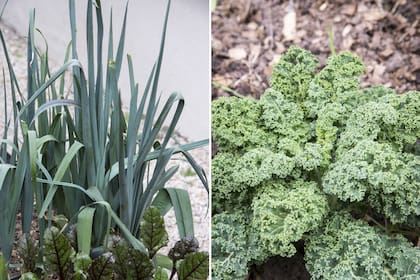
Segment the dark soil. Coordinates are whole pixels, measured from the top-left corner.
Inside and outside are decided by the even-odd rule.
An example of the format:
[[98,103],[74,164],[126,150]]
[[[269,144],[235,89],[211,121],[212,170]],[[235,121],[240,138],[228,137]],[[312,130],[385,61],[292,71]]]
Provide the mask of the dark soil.
[[304,257],[304,246],[303,242],[299,242],[295,245],[297,249],[297,252],[294,256],[289,258],[285,257],[274,257],[272,258],[262,265],[256,266],[251,267],[249,275],[248,280],[310,280],[310,275],[305,268]]
[[[273,65],[290,46],[297,45],[310,51],[320,59],[322,66],[331,52],[328,32],[332,30],[336,52],[350,51],[361,57],[366,67],[365,73],[361,79],[362,87],[380,84],[393,88],[399,93],[411,90],[419,90],[420,80],[420,0],[360,0],[339,0],[335,1],[317,0],[279,0],[218,0],[216,8],[212,14],[212,99],[238,93],[242,95],[259,98],[267,88]],[[311,279],[304,266],[303,251],[290,258],[273,257],[264,265],[251,267],[249,279],[268,280]],[[291,11],[295,12],[296,31],[288,34],[288,30],[294,23]],[[217,147],[212,145],[212,154],[216,153]]]
[[[366,67],[365,74],[362,78],[362,88],[370,85],[381,84],[394,88],[400,93],[410,90],[418,90],[420,83],[420,0],[395,0],[357,1],[353,0],[324,1],[297,0],[293,1],[282,0],[218,0],[216,8],[212,15],[212,66],[213,84],[212,97],[230,95],[225,86],[243,95],[248,95],[258,98],[268,86],[268,79],[271,73],[273,64],[290,45],[297,45],[309,50],[319,58],[322,65],[330,54],[328,31],[332,27],[336,52],[348,50],[360,56]],[[289,28],[294,21],[290,18],[290,10],[294,10],[296,15],[296,27],[294,36],[286,38],[283,30],[285,22]]]

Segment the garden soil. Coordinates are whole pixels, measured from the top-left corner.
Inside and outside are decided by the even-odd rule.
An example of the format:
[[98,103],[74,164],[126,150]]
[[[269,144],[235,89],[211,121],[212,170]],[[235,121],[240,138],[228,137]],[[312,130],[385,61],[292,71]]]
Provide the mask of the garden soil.
[[[210,216],[208,204],[208,195],[198,177],[194,174],[192,169],[182,156],[175,156],[169,165],[179,165],[179,170],[167,184],[167,187],[182,188],[188,190],[190,197],[192,206],[195,235],[199,242],[200,246],[199,251],[209,251],[209,224]],[[26,67],[26,39],[21,37],[11,28],[0,21],[0,27],[6,40],[10,58],[17,78],[20,83],[22,93],[26,91],[26,82],[27,78]],[[169,237],[169,245],[163,248],[159,251],[166,254],[179,238],[174,212],[171,210],[165,217],[165,222]],[[209,148],[205,147],[191,151],[191,155],[204,170],[207,175],[209,174]],[[20,225],[21,217],[19,213],[16,228],[16,236],[11,264],[15,264],[19,263],[19,259],[17,255],[16,248],[17,242],[22,234],[21,223]],[[3,131],[5,117],[3,87],[0,88],[0,131]],[[190,140],[177,132],[170,141],[169,145],[185,144]],[[4,57],[3,49],[0,47],[0,69],[7,69],[7,65]],[[34,239],[39,240],[39,234],[35,220],[30,234]],[[50,60],[50,66],[53,71],[59,69],[60,63]],[[10,112],[11,104],[11,97],[6,102]],[[19,270],[15,268],[12,272],[14,275],[19,274]],[[0,86],[4,83],[2,74],[0,76]],[[6,84],[9,84],[9,80],[6,75]],[[13,135],[9,130],[9,138]],[[69,87],[68,92],[72,91]]]
[[[380,84],[393,88],[399,93],[411,90],[419,90],[420,80],[420,0],[378,0],[370,1],[340,0],[336,1],[314,0],[282,0],[218,0],[212,16],[212,100],[222,96],[229,96],[237,94],[259,98],[267,88],[273,65],[290,46],[297,45],[310,51],[320,59],[321,65],[325,65],[326,58],[331,54],[330,38],[334,44],[336,52],[349,51],[360,56],[366,67],[365,73],[361,78],[362,87]],[[311,279],[305,268],[302,252],[290,259],[274,258],[264,265],[251,268],[249,279],[279,280],[284,279]],[[218,149],[213,142],[212,155]]]
[[320,59],[322,66],[330,53],[328,32],[332,27],[336,52],[350,51],[360,56],[367,68],[362,78],[362,87],[379,84],[394,88],[400,93],[410,90],[418,90],[420,83],[420,0],[393,0],[359,1],[345,0],[331,1],[319,0],[315,1],[303,0],[288,1],[268,0],[219,0],[212,16],[212,75],[213,83],[212,98],[230,95],[226,87],[243,95],[259,98],[268,86],[268,80],[271,74],[273,65],[290,45],[297,45],[310,51]]

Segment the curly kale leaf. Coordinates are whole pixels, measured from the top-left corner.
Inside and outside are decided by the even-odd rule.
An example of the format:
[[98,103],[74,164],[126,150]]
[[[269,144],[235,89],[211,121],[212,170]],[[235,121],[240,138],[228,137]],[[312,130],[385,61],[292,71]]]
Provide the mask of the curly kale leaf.
[[352,148],[362,140],[376,140],[387,139],[387,132],[393,129],[391,128],[398,123],[398,113],[390,104],[375,102],[370,102],[355,109],[347,121],[345,130],[341,135],[338,142],[337,155]]
[[314,77],[316,68],[319,66],[319,62],[317,58],[309,52],[298,47],[291,47],[281,58],[279,62],[274,67],[272,76],[270,82],[270,87],[277,91],[283,93],[288,100],[294,102],[302,102],[306,97],[309,84]]
[[230,98],[221,98],[213,102],[212,103],[212,123],[211,127],[212,131],[212,135],[219,147],[219,150],[230,151],[246,149],[250,147],[258,147],[275,146],[276,140],[274,135],[265,131],[261,125],[261,106],[257,101],[247,98],[240,98],[232,97]]
[[322,148],[323,167],[324,166],[328,166],[331,160],[332,156],[332,152],[339,133],[343,126],[343,118],[345,118],[347,112],[345,107],[343,105],[336,103],[330,103],[321,109],[320,113],[316,121],[315,125],[315,129],[317,138],[317,142]]
[[297,103],[291,100],[284,94],[279,91],[268,89],[261,98],[259,103],[262,105],[262,119],[264,120],[264,124],[267,128],[269,130],[280,138],[287,138],[295,140],[300,143],[305,143],[311,136],[310,124],[304,119],[304,112],[301,106]]
[[295,158],[296,162],[296,166],[306,171],[310,171],[314,170],[320,166],[321,166],[322,160],[323,160],[322,149],[321,145],[320,145],[316,143],[306,143],[304,147],[297,154]]
[[417,220],[416,225],[420,219],[415,217],[420,215],[420,157],[412,154],[403,154],[397,151],[389,144],[376,142],[369,140],[362,140],[355,147],[342,154],[325,175],[323,179],[323,189],[325,193],[335,195],[340,199],[344,201],[362,201],[365,199],[378,211],[390,219],[392,223],[405,223],[409,221]]
[[220,213],[227,209],[231,210],[239,208],[243,205],[249,204],[252,198],[253,189],[243,184],[240,184],[233,179],[233,173],[237,172],[235,167],[240,156],[229,153],[220,152],[212,159],[212,166],[211,170],[212,174],[212,207],[213,213]]
[[302,239],[303,234],[317,229],[327,214],[329,209],[326,196],[318,189],[317,184],[313,182],[295,181],[287,187],[277,182],[271,182],[266,184],[261,188],[252,205],[253,211],[252,224],[258,240],[259,245],[265,253],[265,258],[277,255],[290,257],[296,253],[296,249],[292,243]]
[[267,149],[261,148],[257,148],[245,153],[237,162],[234,169],[235,169],[232,174],[232,180],[242,186],[254,187],[272,178],[274,175],[280,178],[284,178],[290,174],[294,167],[294,160],[282,153],[275,153]]
[[306,267],[313,279],[407,279],[417,279],[412,277],[418,275],[420,267],[419,262],[420,250],[411,246],[402,236],[387,236],[365,222],[360,220],[354,220],[348,213],[342,212],[337,212],[326,224],[321,231],[316,234],[311,235],[305,244],[305,255]]
[[346,92],[338,92],[335,97],[335,103],[341,104],[341,105],[345,106],[348,112],[352,112],[353,109],[364,104],[371,102],[377,101],[384,96],[390,95],[396,95],[395,90],[385,87],[381,85],[369,87],[359,90],[352,91]]
[[250,236],[250,232],[248,224],[248,219],[244,213],[240,211],[238,211],[233,214],[227,213],[217,214],[212,217],[212,279],[219,280],[231,280],[244,279],[248,272],[248,265],[258,250],[258,246],[252,246]]
[[328,58],[326,67],[321,70],[314,78],[309,85],[307,97],[304,103],[308,112],[308,117],[313,118],[319,115],[319,113],[326,104],[336,102],[337,96],[342,93],[357,90],[360,84],[358,77],[365,70],[360,58],[348,52],[344,52]]
[[395,275],[397,279],[402,279],[415,280],[419,278],[420,272],[420,247],[415,247],[410,243],[401,235],[395,235],[393,236],[384,236],[385,248],[385,254],[389,268],[390,268],[390,274]]
[[305,245],[305,257],[306,267],[313,279],[385,279],[383,269],[384,259],[383,254],[385,247],[380,237],[376,232],[375,229],[362,221],[355,221],[350,215],[343,212],[344,213],[336,213],[333,217],[324,227],[322,231],[317,234],[311,235]]
[[403,94],[391,94],[381,97],[380,101],[390,105],[398,112],[398,121],[387,131],[386,138],[387,140],[392,142],[400,148],[404,148],[405,146],[414,144],[420,137],[420,91],[411,91]]
[[[393,90],[380,86],[361,89],[358,76],[364,72],[364,66],[359,58],[347,52],[330,57],[324,69],[317,73],[318,61],[311,53],[292,46],[274,67],[270,87],[260,99],[222,98],[212,103],[212,132],[219,149],[212,166],[213,228],[217,237],[213,254],[217,258],[212,272],[217,279],[243,279],[248,265],[260,263],[275,255],[290,256],[296,252],[293,243],[309,236],[307,251],[308,268],[314,279],[388,279],[389,274],[398,279],[418,273],[418,249],[409,246],[393,235],[389,240],[374,227],[340,212],[325,224],[326,216],[330,210],[344,205],[363,213],[367,209],[373,209],[384,220],[410,227],[420,226],[420,92],[414,91],[399,95]],[[387,248],[396,242],[398,250],[388,253]]]

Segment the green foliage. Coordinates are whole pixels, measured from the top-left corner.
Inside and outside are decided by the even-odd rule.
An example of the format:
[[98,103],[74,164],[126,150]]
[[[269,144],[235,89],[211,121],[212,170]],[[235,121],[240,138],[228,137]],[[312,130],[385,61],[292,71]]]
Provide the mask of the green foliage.
[[[364,279],[382,279],[384,273],[398,277],[410,277],[416,270],[410,264],[415,262],[419,247],[404,248],[410,261],[398,256],[398,250],[394,255],[407,265],[405,270],[397,272],[397,267],[385,251],[398,246],[383,241],[388,237],[394,240],[398,232],[417,237],[420,223],[420,106],[420,93],[416,91],[399,94],[382,86],[360,89],[359,77],[365,69],[359,58],[347,52],[331,56],[322,70],[318,71],[318,61],[311,53],[292,46],[273,68],[270,86],[260,100],[232,97],[219,99],[212,102],[212,135],[219,149],[212,161],[213,237],[212,252],[213,265],[212,272],[214,279],[244,279],[250,265],[262,263],[272,256],[292,256],[296,253],[295,243],[302,240],[308,242],[304,252],[314,279],[351,279],[358,276]],[[362,221],[361,217],[367,219],[372,225]],[[397,238],[409,244],[401,235]],[[350,214],[357,216],[359,220],[351,218]],[[329,216],[336,217],[333,224]]]
[[114,257],[112,253],[110,252],[106,252],[93,260],[88,272],[89,278],[89,279],[98,280],[102,279],[107,280],[108,280],[112,279],[113,271]]
[[344,201],[361,201],[366,199],[373,208],[382,213],[394,223],[410,223],[417,220],[415,224],[419,225],[420,206],[420,160],[419,156],[399,152],[388,143],[381,143],[366,139],[358,142],[353,148],[348,150],[338,157],[336,162],[332,164],[330,169],[325,175],[323,183],[323,188],[326,193],[337,195],[337,197]]
[[168,275],[162,268],[158,268],[155,274],[153,279],[158,280],[169,280]]
[[259,261],[264,261],[268,257],[277,255],[290,257],[297,253],[293,243],[299,241],[305,233],[315,230],[327,215],[329,209],[326,195],[321,192],[317,187],[316,183],[312,182],[296,181],[288,184],[289,186],[285,187],[278,182],[268,182],[260,188],[257,195],[254,199],[252,204],[253,214],[251,221],[251,225],[256,233],[259,245],[264,253],[263,258]]
[[279,138],[285,138],[292,139],[300,143],[305,143],[310,137],[310,133],[311,131],[309,125],[305,120],[305,116],[304,109],[301,104],[287,98],[287,96],[281,91],[270,88],[266,90],[259,103],[260,103],[263,109],[262,117],[264,124],[270,132],[274,133]]
[[27,273],[23,273],[20,278],[22,280],[37,280],[39,279],[37,275],[31,272],[25,272]]
[[82,253],[77,253],[74,262],[74,273],[72,279],[75,280],[81,280],[88,279],[88,274],[87,272],[92,264],[92,260],[89,256],[89,255]]
[[261,119],[261,106],[256,100],[245,98],[230,97],[232,98],[220,98],[212,103],[212,124],[211,128],[213,137],[218,144],[221,151],[228,151],[241,149],[245,149],[250,146],[264,147],[276,144],[275,143],[275,138],[260,127]]
[[388,236],[380,232],[363,221],[355,220],[347,213],[338,212],[325,224],[323,231],[309,237],[305,246],[306,252],[305,256],[306,266],[313,279],[350,279],[365,278],[369,275],[369,279],[414,279],[420,275],[420,267],[419,263],[420,255],[420,250],[412,246],[406,239],[399,235]]
[[270,87],[276,91],[280,92],[289,100],[297,103],[302,102],[306,98],[309,85],[315,75],[315,71],[319,64],[317,58],[307,51],[297,47],[291,47],[286,54],[282,56],[282,58],[274,67],[272,76],[270,80]]
[[38,259],[38,245],[36,241],[27,233],[24,233],[19,240],[18,245],[18,253],[21,258],[23,262],[23,270],[24,272],[28,272],[35,271],[37,259]]
[[164,220],[160,213],[158,209],[151,206],[145,213],[143,219],[144,221],[141,226],[142,229],[140,234],[141,240],[148,250],[150,258],[153,258],[159,249],[167,245],[168,241],[168,236],[165,227]]
[[180,262],[178,270],[178,280],[184,280],[207,279],[208,275],[209,267],[209,257],[207,253],[201,252],[194,252],[186,255],[184,259]]
[[217,214],[212,217],[212,226],[211,230],[212,234],[212,279],[218,280],[227,279],[244,279],[248,270],[247,265],[260,251],[258,246],[254,246],[251,229],[246,215],[239,211],[234,212],[236,213],[223,213]]
[[[160,50],[144,89],[139,95],[139,86],[135,81],[131,56],[127,56],[130,87],[129,113],[124,114],[118,84],[123,61],[128,5],[125,12],[119,37],[115,45],[111,18],[107,51],[103,46],[104,28],[101,1],[86,0],[87,64],[83,68],[78,58],[75,0],[69,0],[71,42],[67,48],[63,66],[54,73],[50,73],[48,55],[37,49],[35,39],[35,11],[30,12],[28,35],[28,83],[25,97],[16,78],[3,34],[0,29],[0,39],[7,63],[10,80],[10,90],[5,92],[4,101],[11,97],[12,109],[6,106],[4,129],[0,143],[0,247],[6,259],[10,258],[16,226],[16,215],[19,209],[22,214],[22,231],[28,234],[35,212],[38,220],[40,235],[46,237],[45,257],[42,250],[37,250],[46,260],[45,268],[63,278],[70,275],[75,279],[85,279],[89,273],[95,277],[110,277],[108,270],[97,269],[97,265],[109,267],[113,257],[101,253],[107,252],[109,233],[114,229],[119,231],[134,249],[144,252],[133,251],[131,263],[144,263],[148,253],[153,258],[158,250],[166,244],[167,235],[163,227],[163,218],[154,214],[148,222],[153,227],[141,232],[141,223],[147,209],[159,198],[161,214],[166,214],[170,208],[174,208],[181,237],[194,235],[191,206],[187,190],[164,188],[166,183],[178,170],[177,166],[167,167],[175,154],[182,153],[208,192],[208,185],[205,173],[188,151],[208,144],[208,139],[170,147],[169,143],[184,108],[184,98],[176,92],[162,102],[158,95],[160,70],[162,66],[166,32],[171,1],[169,0],[163,22]],[[43,234],[50,225],[45,217],[52,218],[53,211],[72,223],[77,216],[77,238],[69,240],[54,228]],[[34,256],[26,258],[34,251],[29,242],[22,253],[27,271],[34,271]],[[140,242],[140,232],[149,233],[148,249]],[[72,85],[65,85],[64,75],[71,68]],[[149,260],[144,270],[149,278],[152,274]],[[52,253],[53,248],[63,250],[61,257]],[[91,249],[100,256],[89,261]],[[160,229],[158,242],[149,239],[155,238],[157,225]],[[13,139],[7,139],[9,129],[13,129]],[[73,100],[67,99],[70,86]],[[79,246],[77,256],[71,246]],[[93,19],[96,12],[96,25]]]
[[75,255],[75,250],[71,246],[69,240],[62,234],[58,228],[54,227],[51,227],[46,230],[44,240],[45,238],[44,252],[45,264],[47,269],[50,273],[54,273],[60,279],[67,279],[69,274],[70,267],[73,259]]
[[2,279],[7,280],[8,278],[8,273],[7,268],[6,261],[2,254],[0,252],[0,279]]

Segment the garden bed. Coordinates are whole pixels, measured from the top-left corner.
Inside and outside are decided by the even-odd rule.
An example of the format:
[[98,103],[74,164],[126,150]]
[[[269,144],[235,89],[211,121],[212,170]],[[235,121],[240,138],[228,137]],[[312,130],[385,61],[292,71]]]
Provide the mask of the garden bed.
[[[277,1],[245,0],[235,1],[219,0],[212,15],[212,100],[228,96],[245,96],[259,99],[270,86],[268,82],[273,71],[273,67],[290,46],[296,45],[309,51],[320,60],[320,70],[325,66],[327,57],[333,52],[350,51],[361,58],[366,68],[361,77],[361,88],[381,84],[386,87],[395,89],[398,94],[413,90],[418,90],[420,83],[419,28],[418,30],[420,6],[410,1]],[[246,133],[247,126],[260,125],[265,122],[258,118],[258,112],[251,109],[255,102],[239,101],[234,100],[230,102],[225,99],[216,105],[213,114],[231,112],[216,119],[214,127],[231,127],[232,134],[225,137],[219,134],[212,137],[222,139],[222,154],[212,166],[222,166],[213,176],[220,184],[220,196],[229,197],[228,190],[223,189],[223,182],[227,184],[221,173],[229,177],[229,172],[234,172],[224,165],[225,159],[223,153],[231,153],[236,156],[234,146],[240,150],[239,154],[248,152],[250,143],[259,137],[255,128],[250,129],[255,133],[255,138],[244,140],[240,138]],[[311,279],[304,264],[303,245],[301,241],[296,244],[297,253],[291,258],[279,257],[272,258],[262,265],[252,265],[247,279]],[[222,234],[232,234],[232,238],[244,230],[237,225],[244,222],[234,214],[220,215],[220,228],[217,224],[217,246],[223,247]],[[406,236],[415,246],[420,247],[420,239],[416,228],[417,235],[412,238]],[[242,187],[242,194],[237,198],[246,201],[246,187]],[[243,261],[237,260],[236,266],[239,270],[245,266]],[[272,116],[275,123],[283,118],[292,122],[286,115],[278,118]],[[236,143],[227,139],[236,133],[238,139]],[[217,154],[217,143],[212,144],[212,155]],[[269,89],[274,105],[276,93]],[[363,217],[356,217],[369,222],[373,226],[372,221]],[[378,215],[379,223],[384,223],[383,217]],[[278,73],[293,73],[293,66],[289,66],[291,71]],[[215,256],[223,260],[226,255]],[[263,138],[269,148],[269,140]],[[238,244],[244,240],[238,237]],[[215,194],[215,184],[213,180],[213,189]],[[300,62],[288,62],[292,65]],[[280,87],[289,85],[280,83]],[[229,226],[223,227],[223,221]],[[223,173],[223,166],[228,170]],[[289,114],[294,114],[292,109]]]
[[[189,163],[180,154],[173,156],[167,168],[169,168],[175,165],[179,165],[179,170],[167,183],[164,187],[185,189],[188,193],[191,201],[194,228],[200,251],[208,251],[209,247],[209,229],[208,195],[202,184]],[[27,69],[27,57],[26,59],[27,38],[21,37],[16,34],[13,29],[0,22],[0,26],[7,44],[9,54],[16,78],[21,86],[21,91],[26,93]],[[168,230],[169,241],[166,247],[162,248],[160,252],[167,254],[179,239],[178,229],[173,209],[168,212],[164,219],[167,232]],[[21,221],[21,215],[19,211],[17,219],[15,238],[10,264],[12,275],[19,274],[20,266],[20,260],[17,253],[17,242],[22,234]],[[190,150],[191,155],[207,175],[209,171],[208,163],[209,157],[209,149],[207,147]],[[190,142],[187,138],[175,132],[169,142],[169,146],[182,145]],[[30,235],[35,241],[40,239],[35,216]],[[58,69],[60,64],[53,58],[49,58],[49,67],[54,71]],[[9,77],[6,74],[6,82],[1,75],[0,79],[0,84],[8,89],[10,85]],[[0,114],[0,131],[4,130],[4,122],[5,114]],[[7,108],[12,108],[11,98],[6,98]],[[3,59],[0,64],[0,67],[7,69],[7,65]],[[9,140],[13,135],[13,130],[9,128]],[[4,57],[3,49],[0,47],[0,57]],[[127,112],[129,107],[123,104],[123,109]],[[167,128],[164,127],[161,132],[166,134]],[[66,92],[71,92],[72,88],[66,88]],[[3,100],[3,93],[0,98]],[[2,109],[4,105],[1,101]]]
[[289,1],[241,0],[236,1],[220,0],[212,14],[212,68],[213,82],[217,82],[212,91],[212,97],[231,95],[220,87],[227,87],[243,95],[250,95],[258,98],[268,86],[267,78],[272,71],[273,64],[290,45],[297,45],[310,51],[320,59],[322,65],[330,52],[328,32],[331,25],[334,32],[334,44],[337,52],[348,50],[362,57],[367,68],[362,80],[362,87],[368,84],[380,84],[396,89],[398,93],[418,89],[420,84],[420,48],[419,19],[420,7],[416,1],[392,1],[388,0],[370,1],[294,1],[294,9],[296,16],[296,32],[286,39],[283,30],[285,21],[289,24],[294,22],[290,15],[287,19]]

